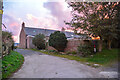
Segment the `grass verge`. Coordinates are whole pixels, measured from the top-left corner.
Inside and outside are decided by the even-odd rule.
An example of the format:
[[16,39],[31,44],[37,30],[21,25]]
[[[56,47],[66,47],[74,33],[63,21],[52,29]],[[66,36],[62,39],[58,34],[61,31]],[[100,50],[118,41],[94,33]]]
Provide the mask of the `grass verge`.
[[[32,50],[41,52],[42,53],[46,54],[60,57],[67,58],[71,60],[74,60],[79,61],[83,63],[85,63],[90,66],[95,67],[104,66],[108,66],[108,65],[117,61],[118,61],[118,51],[119,49],[104,50],[102,52],[98,52],[92,56],[84,57],[77,56],[71,55],[61,54],[53,52],[50,52],[42,50],[32,49]],[[97,64],[99,65],[94,65]]]
[[2,78],[7,78],[12,75],[12,73],[16,71],[20,68],[24,61],[24,57],[20,54],[18,52],[12,51],[11,52],[11,53],[3,58],[2,61]]

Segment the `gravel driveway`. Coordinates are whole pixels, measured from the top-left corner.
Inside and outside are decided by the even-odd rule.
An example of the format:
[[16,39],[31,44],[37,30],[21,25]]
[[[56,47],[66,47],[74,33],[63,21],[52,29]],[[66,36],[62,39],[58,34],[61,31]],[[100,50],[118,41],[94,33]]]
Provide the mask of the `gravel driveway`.
[[69,60],[64,58],[57,57],[43,54],[44,53],[36,52],[31,50],[17,49],[17,51],[23,55],[25,60],[23,65],[20,70],[13,74],[12,78],[104,78],[104,76],[100,74],[100,71],[96,69],[86,65],[82,64],[79,62],[73,60]]

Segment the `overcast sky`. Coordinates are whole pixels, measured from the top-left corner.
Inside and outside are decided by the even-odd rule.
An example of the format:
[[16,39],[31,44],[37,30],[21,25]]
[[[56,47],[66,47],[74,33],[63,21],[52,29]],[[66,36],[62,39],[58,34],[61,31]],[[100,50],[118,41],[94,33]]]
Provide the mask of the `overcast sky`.
[[6,30],[13,33],[14,38],[15,42],[19,42],[19,36],[21,28],[21,25],[24,20],[26,27],[30,27],[43,28],[48,29],[61,30],[62,27],[69,27],[64,24],[64,21],[70,21],[71,19],[71,8],[68,8],[68,4],[63,0],[59,1],[59,2],[55,0],[50,2],[51,1],[45,0],[18,0],[20,1],[16,0],[7,0],[3,2],[4,9],[2,10],[4,11],[3,15],[3,19],[2,19],[4,24],[6,25],[7,29],[2,28],[4,29],[2,30]]

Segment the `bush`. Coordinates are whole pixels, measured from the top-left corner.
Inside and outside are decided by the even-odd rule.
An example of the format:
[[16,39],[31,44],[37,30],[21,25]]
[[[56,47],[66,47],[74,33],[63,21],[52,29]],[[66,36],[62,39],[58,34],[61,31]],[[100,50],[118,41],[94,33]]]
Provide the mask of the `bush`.
[[14,49],[17,49],[17,46],[14,46]]
[[60,32],[61,31],[57,31],[55,32],[50,35],[49,41],[49,45],[53,47],[58,50],[58,51],[63,52],[67,44],[67,39],[64,33]]
[[79,46],[78,47],[78,53],[82,55],[81,56],[85,57],[93,54],[93,46],[89,44],[84,44]]
[[75,51],[69,51],[71,52],[67,52],[67,54],[73,54],[74,55],[78,53]]
[[10,52],[13,48],[14,41],[12,37],[12,33],[11,32],[3,31],[2,32],[2,43],[3,51],[2,49],[3,56],[4,56],[10,53]]
[[37,35],[33,38],[32,43],[39,49],[45,49],[45,39],[44,41],[45,36],[43,34],[39,34]]

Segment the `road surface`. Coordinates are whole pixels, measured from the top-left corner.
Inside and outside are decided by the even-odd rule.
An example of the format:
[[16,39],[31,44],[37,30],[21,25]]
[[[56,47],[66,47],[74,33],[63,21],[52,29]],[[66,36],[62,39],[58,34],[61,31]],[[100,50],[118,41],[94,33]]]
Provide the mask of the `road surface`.
[[56,57],[54,56],[48,55],[38,52],[30,50],[18,49],[17,48],[17,52],[21,53],[23,55],[25,60],[23,65],[16,73],[15,72],[11,78],[102,78],[106,77],[102,75],[98,69],[91,67],[81,63],[74,60],[69,60],[65,58]]

